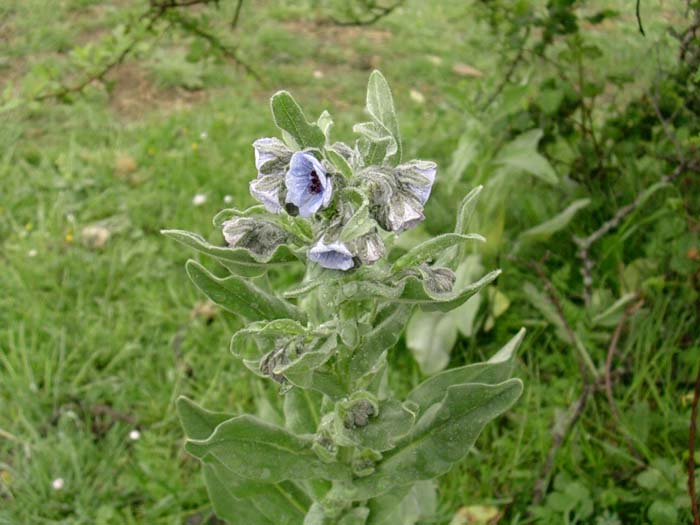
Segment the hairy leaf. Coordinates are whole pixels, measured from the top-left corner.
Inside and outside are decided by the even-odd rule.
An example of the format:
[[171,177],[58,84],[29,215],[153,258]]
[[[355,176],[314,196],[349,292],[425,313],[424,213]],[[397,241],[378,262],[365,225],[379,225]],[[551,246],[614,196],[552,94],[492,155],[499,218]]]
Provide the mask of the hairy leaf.
[[213,275],[200,264],[190,259],[185,266],[188,275],[195,285],[215,303],[227,310],[250,320],[289,318],[305,321],[305,314],[297,309],[294,305],[264,291],[249,281],[233,275],[227,278],[220,278]]
[[325,143],[325,135],[321,128],[316,124],[309,123],[303,113],[300,107],[288,91],[280,91],[271,97],[271,108],[274,120],[277,126],[288,133],[294,140],[300,149],[309,148],[322,148]]
[[241,476],[271,483],[292,479],[329,478],[337,477],[342,471],[339,465],[330,465],[322,463],[311,449],[312,440],[307,437],[302,437],[250,415],[241,415],[221,423],[207,439],[201,440],[188,439],[185,446],[188,452],[202,460],[208,456],[212,456],[233,472]]

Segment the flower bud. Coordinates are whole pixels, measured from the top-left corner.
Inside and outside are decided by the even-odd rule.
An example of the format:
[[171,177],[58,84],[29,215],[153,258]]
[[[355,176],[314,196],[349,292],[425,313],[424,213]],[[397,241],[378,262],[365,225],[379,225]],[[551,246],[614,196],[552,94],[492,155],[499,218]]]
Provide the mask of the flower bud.
[[380,259],[386,254],[386,249],[383,241],[377,230],[360,237],[353,242],[355,254],[362,264],[370,265],[373,264]]
[[271,254],[278,246],[287,242],[290,240],[290,235],[285,231],[274,223],[261,219],[250,217],[236,217],[223,223],[222,228],[222,232],[227,243],[231,247],[245,248],[255,254],[263,256]]
[[321,266],[325,268],[345,271],[354,267],[353,255],[345,244],[339,241],[334,241],[326,245],[322,237],[310,248],[307,255],[309,260],[316,262]]
[[255,155],[255,163],[259,176],[268,175],[283,175],[290,160],[293,152],[280,140],[276,138],[262,138],[255,141],[253,144]]

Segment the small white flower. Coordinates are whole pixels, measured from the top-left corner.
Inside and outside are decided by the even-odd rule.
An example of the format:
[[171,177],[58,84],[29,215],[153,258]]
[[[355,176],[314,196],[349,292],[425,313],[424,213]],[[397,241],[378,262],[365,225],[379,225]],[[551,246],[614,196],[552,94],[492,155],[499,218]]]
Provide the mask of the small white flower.
[[202,140],[206,140],[208,137],[208,133],[206,131],[202,131],[200,134],[200,139]]
[[224,201],[224,203],[229,204],[233,202],[233,197],[230,195],[225,195],[223,199]]
[[206,203],[208,197],[204,194],[197,194],[193,197],[192,202],[192,204],[196,206],[200,206]]
[[320,70],[314,70],[313,73],[313,77],[317,79],[320,79],[324,77],[324,73]]
[[64,485],[64,481],[63,478],[57,478],[52,481],[52,488],[57,491],[63,489]]
[[29,256],[27,257],[32,257],[32,258],[37,256],[38,255],[38,251],[35,249],[30,249],[27,254]]
[[137,441],[141,436],[140,432],[137,430],[135,429],[129,432],[129,439],[133,441]]

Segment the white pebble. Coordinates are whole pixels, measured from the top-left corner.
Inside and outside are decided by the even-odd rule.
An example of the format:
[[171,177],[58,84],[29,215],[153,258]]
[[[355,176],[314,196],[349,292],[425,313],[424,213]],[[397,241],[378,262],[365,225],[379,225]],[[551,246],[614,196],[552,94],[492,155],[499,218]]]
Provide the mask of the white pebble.
[[64,482],[63,478],[57,478],[52,481],[52,488],[55,490],[61,490],[64,486]]
[[139,440],[141,435],[140,432],[138,430],[134,429],[135,430],[130,431],[129,435],[129,439],[133,441]]
[[204,194],[197,194],[193,197],[192,201],[193,205],[198,206],[200,206],[207,202],[207,196]]
[[410,92],[410,98],[417,103],[421,104],[425,103],[425,96],[419,91],[415,89],[411,89]]

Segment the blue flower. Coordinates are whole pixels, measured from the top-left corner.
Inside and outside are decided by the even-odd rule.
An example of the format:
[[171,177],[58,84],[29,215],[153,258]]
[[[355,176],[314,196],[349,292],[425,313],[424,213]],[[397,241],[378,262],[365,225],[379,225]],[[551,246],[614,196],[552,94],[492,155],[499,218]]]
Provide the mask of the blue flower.
[[341,270],[350,270],[354,265],[353,256],[345,244],[339,241],[335,241],[325,245],[321,237],[308,251],[308,259],[317,263],[325,268]]
[[312,154],[303,152],[295,152],[291,158],[290,165],[285,177],[285,183],[287,190],[286,202],[291,203],[299,208],[299,214],[303,217],[310,217],[322,207],[327,207],[330,203],[332,195],[332,186],[331,179],[322,165]]

